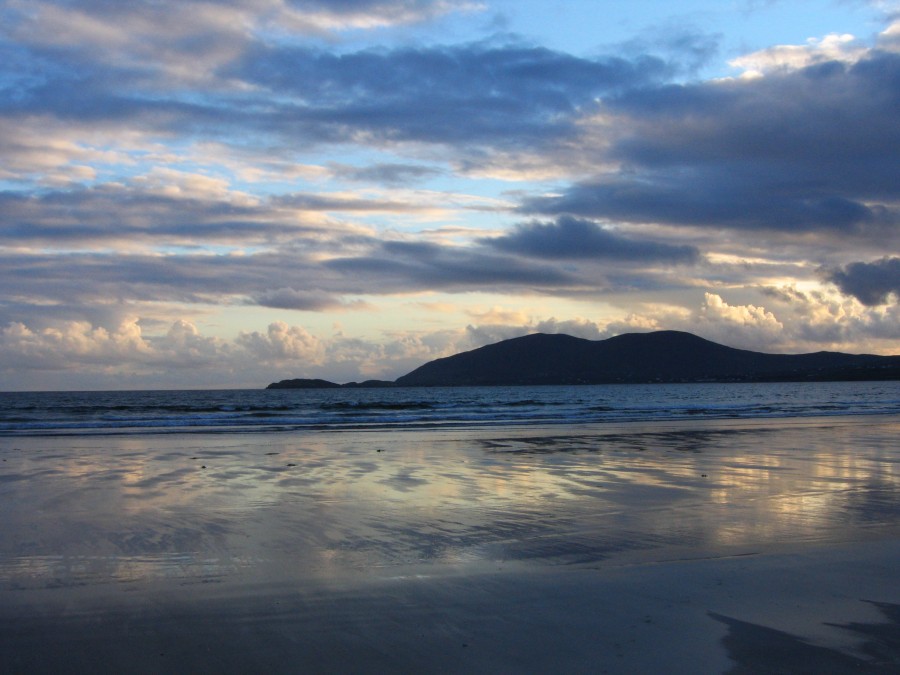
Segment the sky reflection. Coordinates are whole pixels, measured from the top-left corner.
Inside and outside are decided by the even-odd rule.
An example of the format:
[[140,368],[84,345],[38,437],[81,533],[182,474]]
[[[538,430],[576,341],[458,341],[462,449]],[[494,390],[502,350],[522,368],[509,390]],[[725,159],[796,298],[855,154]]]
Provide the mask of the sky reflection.
[[896,532],[900,505],[900,477],[894,441],[900,431],[900,419],[885,417],[876,419],[657,424],[570,429],[276,434],[261,435],[19,439],[0,448],[0,502],[4,515],[0,531],[0,584],[6,588],[37,588],[164,579],[189,582],[316,579],[352,575],[392,576],[408,566],[441,566],[445,569],[502,564],[610,564],[624,560],[662,560],[683,555],[732,555],[809,542],[843,542]]

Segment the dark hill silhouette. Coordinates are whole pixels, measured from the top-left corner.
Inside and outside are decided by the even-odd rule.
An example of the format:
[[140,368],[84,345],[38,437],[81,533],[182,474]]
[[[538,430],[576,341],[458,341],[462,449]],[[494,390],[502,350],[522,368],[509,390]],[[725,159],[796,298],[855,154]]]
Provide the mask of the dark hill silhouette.
[[626,334],[600,341],[593,341],[560,334],[534,334],[508,340],[430,362],[397,379],[397,386],[464,386],[678,382],[702,382],[869,380],[900,379],[900,356],[857,355],[828,352],[794,355],[767,354],[728,347],[685,332],[659,331],[660,332]]
[[363,382],[351,382],[343,384],[339,384],[325,380],[319,379],[304,379],[303,378],[282,380],[268,385],[265,389],[323,389],[346,388],[385,388],[397,386],[391,381],[373,380],[367,380]]
[[270,384],[265,388],[269,389],[315,389],[340,388],[342,385],[321,379],[306,379],[298,378],[294,379],[283,380],[279,382]]

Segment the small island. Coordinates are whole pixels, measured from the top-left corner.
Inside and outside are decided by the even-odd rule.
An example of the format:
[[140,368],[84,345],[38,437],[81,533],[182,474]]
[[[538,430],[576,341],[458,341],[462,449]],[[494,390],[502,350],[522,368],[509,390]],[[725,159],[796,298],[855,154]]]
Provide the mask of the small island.
[[321,379],[312,379],[297,378],[283,380],[268,385],[266,389],[332,389],[343,388],[347,389],[354,388],[380,388],[393,387],[397,386],[395,382],[379,380],[369,380],[362,382],[352,382],[340,384]]

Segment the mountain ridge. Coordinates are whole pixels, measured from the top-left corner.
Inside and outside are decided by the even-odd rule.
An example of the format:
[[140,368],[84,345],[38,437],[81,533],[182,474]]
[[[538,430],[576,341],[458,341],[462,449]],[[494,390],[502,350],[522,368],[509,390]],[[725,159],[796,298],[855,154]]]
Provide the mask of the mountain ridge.
[[[683,331],[657,331],[648,333],[628,333],[601,340],[589,340],[564,334],[535,333],[502,341],[428,362],[392,382],[374,381],[333,386],[345,387],[426,386],[486,386],[701,382],[825,381],[832,380],[900,380],[900,357],[822,351],[803,354],[771,354],[729,347]],[[310,388],[312,380],[283,380],[266,388]]]

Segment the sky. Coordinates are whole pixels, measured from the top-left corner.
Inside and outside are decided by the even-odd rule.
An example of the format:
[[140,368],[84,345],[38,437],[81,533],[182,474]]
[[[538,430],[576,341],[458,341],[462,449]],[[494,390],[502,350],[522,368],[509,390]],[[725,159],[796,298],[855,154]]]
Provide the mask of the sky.
[[813,352],[900,353],[900,2],[869,0],[635,0],[628,3],[580,0],[0,0],[0,390],[252,388],[285,378],[318,377],[340,382],[395,378],[433,359],[532,332],[565,333],[591,339],[652,330],[685,330],[731,346],[775,353]]

